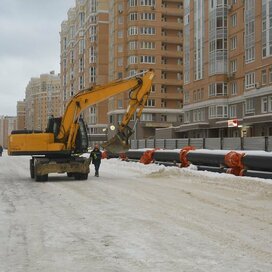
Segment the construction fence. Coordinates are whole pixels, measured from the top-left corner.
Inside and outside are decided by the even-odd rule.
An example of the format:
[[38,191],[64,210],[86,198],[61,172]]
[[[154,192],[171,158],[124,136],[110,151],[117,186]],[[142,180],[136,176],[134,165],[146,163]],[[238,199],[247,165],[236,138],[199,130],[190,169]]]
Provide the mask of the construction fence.
[[171,139],[147,139],[131,140],[131,149],[151,148],[172,149],[181,149],[186,146],[191,145],[198,149],[225,150],[253,150],[272,151],[272,136],[270,137],[246,137],[224,138],[193,138]]

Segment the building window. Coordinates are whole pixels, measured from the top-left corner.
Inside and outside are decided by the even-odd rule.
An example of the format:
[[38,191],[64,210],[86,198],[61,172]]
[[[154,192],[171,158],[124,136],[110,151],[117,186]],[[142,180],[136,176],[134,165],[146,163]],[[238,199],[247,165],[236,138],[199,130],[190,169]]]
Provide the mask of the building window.
[[155,107],[155,99],[147,99],[146,103],[146,107]]
[[266,69],[263,69],[261,72],[262,85],[266,85],[267,81],[267,73]]
[[84,78],[85,77],[81,76],[79,78],[79,88],[81,91],[84,87]]
[[89,55],[90,61],[90,63],[95,63],[96,61],[96,51],[94,46],[90,46],[89,53],[90,57]]
[[123,46],[124,45],[120,44],[118,46],[118,53],[124,52],[123,51]]
[[193,113],[193,122],[199,122],[204,121],[205,112],[204,109],[197,109],[199,110],[194,110]]
[[140,119],[142,121],[153,121],[153,114],[147,113],[143,113]]
[[133,69],[131,69],[130,71],[129,69],[128,76],[130,77],[135,76],[137,74],[137,70]]
[[245,43],[245,62],[247,63],[251,62],[255,60],[255,0],[246,0],[245,3],[245,35],[244,39]]
[[129,41],[128,46],[129,50],[136,50],[137,48],[137,46],[138,42],[136,41]]
[[237,71],[237,60],[235,59],[236,60],[231,60],[230,63],[230,73],[233,73]]
[[232,15],[231,18],[231,26],[234,27],[237,25],[237,14],[236,13]]
[[128,59],[128,64],[134,64],[138,63],[138,56],[129,56]]
[[129,20],[132,21],[136,21],[138,18],[138,14],[135,12],[131,13],[129,15]]
[[155,4],[155,0],[139,0],[140,2],[140,6],[153,6],[154,8]]
[[237,116],[237,106],[235,105],[230,105],[229,108],[229,118],[236,118]]
[[262,54],[264,58],[267,57],[272,56],[272,10],[272,4],[270,0],[263,0],[262,3]]
[[85,40],[83,39],[82,38],[79,42],[79,54],[83,54],[85,47]]
[[166,102],[163,98],[161,101],[161,108],[166,108]]
[[70,63],[74,63],[74,52],[73,49],[70,53]]
[[118,38],[123,38],[123,31],[118,31]]
[[138,35],[138,27],[134,26],[132,26],[128,28],[128,35],[130,36],[134,35]]
[[270,67],[269,70],[269,83],[272,83],[272,67]]
[[140,34],[143,35],[155,35],[155,27],[141,27],[140,30]]
[[205,15],[204,1],[198,1],[194,1],[195,6],[194,11],[194,50],[193,55],[194,53],[194,80],[199,80],[203,78],[204,68],[204,55],[205,55],[204,51],[205,35],[205,20],[204,13]]
[[123,58],[118,58],[117,64],[118,62],[118,67],[122,67],[123,65]]
[[89,74],[89,82],[91,83],[95,83],[96,81],[96,68],[94,67],[90,67]]
[[129,5],[130,7],[134,7],[137,6],[137,0],[129,0]]
[[84,68],[84,60],[85,59],[81,58],[79,60],[79,72],[83,72]]
[[95,13],[97,10],[97,0],[91,0],[90,3],[90,11],[91,13]]
[[141,49],[155,49],[155,42],[147,41],[142,41],[141,44]]
[[184,98],[184,104],[188,104],[190,101],[189,91],[184,91],[184,95],[183,100]]
[[237,36],[235,36],[231,38],[230,41],[230,50],[235,50],[237,47]]
[[119,26],[121,23],[122,25],[124,20],[123,16],[119,16],[118,18],[118,22]]
[[93,42],[97,41],[96,40],[96,27],[97,26],[94,25],[90,26],[89,33],[90,37],[90,41]]
[[268,99],[268,111],[271,112],[272,112],[272,96],[269,96]]
[[153,56],[140,56],[140,62],[143,63],[155,64],[155,57]]
[[245,76],[245,89],[247,89],[254,88],[255,86],[255,72],[249,72],[251,73],[247,73]]
[[246,99],[245,104],[245,114],[254,113],[254,102],[253,98],[248,98],[250,99]]
[[84,12],[80,12],[79,15],[79,23],[80,27],[84,27],[83,26],[85,22],[85,13]]
[[123,101],[120,99],[119,98],[117,102],[118,106],[118,109],[123,108]]
[[232,96],[237,95],[237,82],[233,82],[230,84],[230,88],[231,94]]
[[268,98],[267,97],[263,97],[261,100],[261,112],[263,113],[267,113],[268,109]]
[[160,117],[161,121],[162,122],[167,122],[167,115],[161,115],[161,119]]
[[228,116],[228,106],[224,105],[218,105],[216,106],[210,106],[209,109],[209,119],[218,118],[227,118]]
[[141,13],[141,20],[145,20],[154,21],[155,19],[155,13]]
[[228,95],[227,84],[228,83],[213,83],[209,85],[209,97],[222,96],[226,96]]
[[190,123],[190,112],[185,112],[184,115],[184,123]]

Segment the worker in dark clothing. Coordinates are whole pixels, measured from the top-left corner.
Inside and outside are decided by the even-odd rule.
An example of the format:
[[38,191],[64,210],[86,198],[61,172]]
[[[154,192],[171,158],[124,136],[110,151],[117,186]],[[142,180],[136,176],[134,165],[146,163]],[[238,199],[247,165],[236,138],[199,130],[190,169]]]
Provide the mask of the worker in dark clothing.
[[102,153],[100,150],[98,145],[96,144],[95,144],[94,148],[91,153],[90,155],[91,161],[92,159],[92,164],[94,164],[95,170],[95,176],[98,177],[99,177],[99,168],[101,163]]
[[2,156],[3,150],[3,148],[1,144],[0,146],[0,156]]

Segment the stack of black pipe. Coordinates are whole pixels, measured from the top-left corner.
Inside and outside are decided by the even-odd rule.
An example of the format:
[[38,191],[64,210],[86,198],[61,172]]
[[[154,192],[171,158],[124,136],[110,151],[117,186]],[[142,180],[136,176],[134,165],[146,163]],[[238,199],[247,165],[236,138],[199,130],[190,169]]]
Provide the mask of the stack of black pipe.
[[244,157],[243,158],[243,162],[245,166],[244,176],[249,176],[254,177],[267,178],[272,179],[272,153],[268,152],[261,151],[257,152],[253,151],[247,151]]
[[180,162],[180,150],[156,150],[153,157],[156,164],[158,164],[168,166],[179,166]]

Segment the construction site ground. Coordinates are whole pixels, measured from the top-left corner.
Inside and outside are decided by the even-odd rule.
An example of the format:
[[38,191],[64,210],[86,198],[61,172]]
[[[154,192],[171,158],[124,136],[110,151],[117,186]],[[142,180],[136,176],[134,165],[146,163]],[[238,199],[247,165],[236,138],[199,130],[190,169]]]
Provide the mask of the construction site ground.
[[199,172],[192,169],[181,169],[170,167],[123,162],[116,159],[102,161],[99,179],[94,176],[93,165],[87,181],[76,181],[63,175],[51,174],[48,182],[36,182],[29,177],[29,157],[8,157],[5,152],[0,159],[0,272],[30,271],[113,272],[155,272],[208,271],[233,272],[237,271],[250,272],[272,272],[272,181],[259,179],[236,177],[230,175]]

